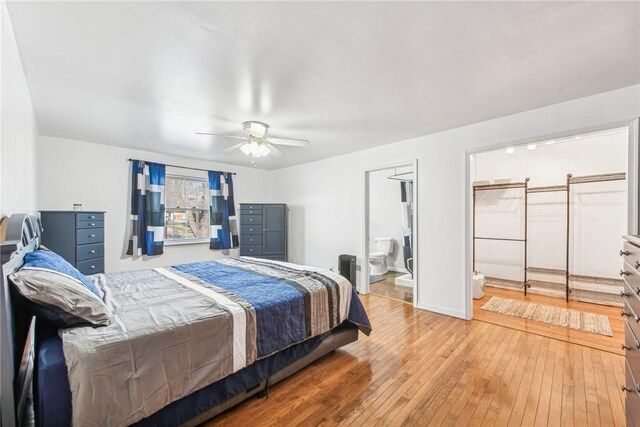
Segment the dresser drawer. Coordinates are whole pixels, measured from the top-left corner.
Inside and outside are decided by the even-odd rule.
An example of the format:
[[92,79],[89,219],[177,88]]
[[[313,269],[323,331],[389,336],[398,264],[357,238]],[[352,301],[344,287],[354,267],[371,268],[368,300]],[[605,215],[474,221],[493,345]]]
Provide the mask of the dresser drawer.
[[241,211],[249,210],[253,210],[258,211],[261,213],[262,213],[262,204],[241,204],[240,207]]
[[632,275],[625,278],[624,291],[624,300],[631,308],[635,314],[640,314],[640,297],[638,291],[640,288],[640,283],[637,283],[638,276]]
[[104,243],[99,243],[97,244],[81,245],[76,247],[76,262],[92,259],[104,257]]
[[76,213],[76,221],[104,221],[104,213],[88,212],[86,213]]
[[262,225],[260,224],[248,224],[242,225],[241,223],[241,226],[240,230],[241,236],[244,235],[262,235],[263,231]]
[[640,336],[640,317],[633,309],[629,304],[627,300],[625,300],[625,304],[622,313],[627,323],[630,325],[631,329],[636,336]]
[[76,264],[76,268],[83,274],[88,275],[100,273],[104,273],[104,258],[99,258],[95,259],[78,262]]
[[240,220],[240,224],[243,225],[249,225],[253,224],[258,225],[262,225],[262,215],[242,215],[241,213]]
[[625,327],[625,357],[628,362],[634,378],[640,378],[640,342],[632,329],[629,321],[627,321]]
[[240,237],[240,244],[243,245],[262,245],[262,235],[260,234],[241,234]]
[[629,365],[629,361],[627,361],[626,366],[625,384],[629,391],[625,392],[628,406],[626,407],[626,411],[630,411],[634,418],[634,422],[637,422],[640,415],[640,392],[638,389],[638,385],[632,372]]
[[86,220],[77,220],[76,223],[76,228],[79,229],[101,228],[104,228],[104,221],[90,220],[84,221]]
[[104,228],[101,229],[80,229],[76,231],[76,244],[79,245],[97,243],[104,242]]
[[241,245],[240,249],[241,255],[250,256],[257,255],[261,255],[262,253],[262,245]]
[[263,213],[262,208],[256,208],[258,209],[252,208],[250,208],[242,207],[240,211],[241,215],[262,215]]

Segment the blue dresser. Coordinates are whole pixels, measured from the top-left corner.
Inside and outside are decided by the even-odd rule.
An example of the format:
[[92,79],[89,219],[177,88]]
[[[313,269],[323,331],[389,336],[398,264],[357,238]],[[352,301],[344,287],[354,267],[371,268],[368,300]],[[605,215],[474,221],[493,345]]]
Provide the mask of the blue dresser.
[[104,272],[104,212],[90,211],[41,211],[41,217],[43,229],[42,238],[42,244],[63,257],[83,274],[95,274]]
[[287,261],[287,204],[260,204],[242,203],[240,206],[240,255],[271,259],[281,261]]

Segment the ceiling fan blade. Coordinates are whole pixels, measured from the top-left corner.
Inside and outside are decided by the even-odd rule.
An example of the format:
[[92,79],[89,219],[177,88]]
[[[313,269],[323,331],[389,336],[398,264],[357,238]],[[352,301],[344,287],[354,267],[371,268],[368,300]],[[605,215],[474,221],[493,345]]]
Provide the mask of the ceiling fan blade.
[[276,147],[270,143],[268,142],[263,142],[264,145],[269,148],[271,154],[275,157],[282,157],[284,153]]
[[269,136],[267,139],[270,143],[279,145],[296,146],[301,147],[305,147],[310,145],[310,141],[303,139],[283,138],[273,137]]
[[228,148],[223,151],[227,152],[231,152],[237,150],[245,144],[246,144],[246,142],[242,142]]
[[199,135],[214,136],[228,138],[237,139],[246,140],[246,137],[242,136],[239,136],[224,134],[207,133],[201,132],[196,132],[195,134]]

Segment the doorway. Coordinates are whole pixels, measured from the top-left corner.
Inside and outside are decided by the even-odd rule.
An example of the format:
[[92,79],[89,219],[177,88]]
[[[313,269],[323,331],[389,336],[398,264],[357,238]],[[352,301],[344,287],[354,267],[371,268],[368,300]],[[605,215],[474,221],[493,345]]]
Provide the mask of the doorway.
[[637,173],[630,160],[637,147],[631,140],[628,127],[620,127],[509,146],[470,155],[470,184],[471,296],[473,318],[522,330],[535,330],[539,334],[617,352],[624,331],[619,314],[624,299],[619,295],[624,284],[619,276],[620,259],[618,255],[623,235],[628,234],[636,220],[630,207],[636,202],[632,182]]
[[365,170],[365,203],[364,258],[361,290],[375,295],[398,300],[415,305],[417,298],[417,189],[417,161],[413,161]]

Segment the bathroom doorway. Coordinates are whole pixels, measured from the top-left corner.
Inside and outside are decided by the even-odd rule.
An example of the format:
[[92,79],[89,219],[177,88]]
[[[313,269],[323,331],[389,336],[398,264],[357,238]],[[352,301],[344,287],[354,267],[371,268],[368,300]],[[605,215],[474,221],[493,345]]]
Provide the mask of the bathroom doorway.
[[400,300],[414,305],[417,300],[416,284],[417,280],[416,208],[417,204],[416,181],[417,162],[407,162],[365,171],[365,258],[361,289],[375,295]]

